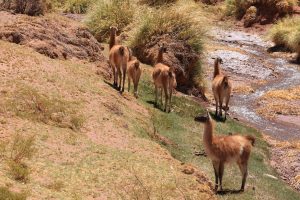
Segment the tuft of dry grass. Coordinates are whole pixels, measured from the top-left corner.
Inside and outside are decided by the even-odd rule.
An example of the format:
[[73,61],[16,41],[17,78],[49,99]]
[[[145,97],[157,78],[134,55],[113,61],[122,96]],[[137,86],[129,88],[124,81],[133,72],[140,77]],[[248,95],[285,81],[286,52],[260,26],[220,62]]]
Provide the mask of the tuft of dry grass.
[[245,85],[241,85],[234,87],[234,88],[233,92],[238,93],[245,94],[249,94],[254,92],[254,90],[251,86]]
[[275,99],[290,100],[300,100],[300,86],[297,86],[297,87],[286,89],[288,90],[275,90],[269,91],[261,98],[266,99],[272,99],[277,98]]
[[278,46],[284,46],[298,53],[298,61],[300,61],[300,18],[299,16],[297,17],[289,17],[284,19],[280,21],[275,25],[271,28],[268,34],[269,38]]
[[284,90],[276,90],[270,91],[263,95],[259,100],[261,107],[257,109],[257,112],[264,116],[269,117],[275,117],[276,114],[291,115],[300,115],[300,108],[296,102],[300,100],[300,88],[299,86],[297,87],[291,88]]
[[78,102],[72,102],[64,100],[58,97],[51,97],[45,94],[41,94],[36,90],[30,87],[21,86],[15,91],[11,92],[9,97],[7,97],[5,105],[8,112],[13,112],[18,116],[23,118],[27,118],[48,124],[55,125],[59,127],[66,128],[70,128],[74,130],[77,130],[81,128],[85,120],[83,116],[80,113],[79,115],[77,106]]

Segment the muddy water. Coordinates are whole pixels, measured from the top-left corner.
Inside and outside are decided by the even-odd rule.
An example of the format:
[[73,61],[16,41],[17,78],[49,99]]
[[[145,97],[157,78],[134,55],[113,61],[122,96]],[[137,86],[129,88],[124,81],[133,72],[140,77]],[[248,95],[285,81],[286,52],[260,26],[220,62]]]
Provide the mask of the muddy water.
[[[267,52],[267,48],[272,46],[272,43],[266,42],[258,36],[238,31],[231,31],[216,29],[212,31],[213,39],[213,43],[217,46],[225,46],[226,48],[217,49],[209,52],[209,57],[212,58],[218,56],[222,58],[224,63],[222,67],[226,72],[234,81],[238,81],[244,84],[250,84],[256,81],[264,82],[256,88],[255,92],[247,95],[239,94],[234,94],[231,100],[231,105],[230,109],[231,115],[241,120],[246,122],[265,133],[277,139],[284,140],[300,139],[300,124],[294,124],[281,121],[273,121],[265,118],[256,113],[257,103],[258,98],[270,90],[279,89],[283,89],[294,86],[300,85],[300,73],[297,69],[297,66],[289,63],[288,61],[281,58],[277,58],[272,56]],[[212,65],[214,60],[209,58],[208,62]]]

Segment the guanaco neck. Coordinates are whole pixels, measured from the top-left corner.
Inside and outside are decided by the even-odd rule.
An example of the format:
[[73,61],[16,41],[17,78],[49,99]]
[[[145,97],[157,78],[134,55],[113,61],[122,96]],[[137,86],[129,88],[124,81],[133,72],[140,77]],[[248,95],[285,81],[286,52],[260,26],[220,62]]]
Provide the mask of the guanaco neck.
[[205,123],[204,130],[203,141],[207,144],[209,145],[212,144],[213,136],[213,123],[211,119],[210,119]]
[[115,32],[111,32],[110,35],[110,40],[109,47],[110,49],[115,45],[116,41],[116,33]]
[[214,78],[218,75],[222,74],[221,73],[220,68],[219,64],[220,65],[217,59],[214,64]]
[[157,60],[156,63],[162,63],[163,61],[163,51],[161,50],[160,49],[157,56]]

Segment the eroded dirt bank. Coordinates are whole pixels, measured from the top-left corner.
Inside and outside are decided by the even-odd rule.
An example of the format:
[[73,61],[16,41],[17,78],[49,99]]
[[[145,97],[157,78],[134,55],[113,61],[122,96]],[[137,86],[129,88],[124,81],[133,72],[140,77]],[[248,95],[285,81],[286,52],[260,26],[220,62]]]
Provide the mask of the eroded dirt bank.
[[[299,66],[290,63],[287,59],[274,55],[269,54],[267,50],[273,44],[263,40],[260,36],[240,31],[218,29],[211,31],[212,41],[208,46],[208,51],[206,56],[208,69],[208,79],[212,79],[211,75],[213,70],[213,58],[218,56],[222,58],[224,62],[222,66],[225,73],[229,75],[233,82],[234,90],[231,100],[230,113],[232,117],[245,122],[258,129],[272,138],[272,141],[277,141],[270,144],[274,147],[271,152],[272,158],[272,166],[277,169],[281,177],[297,189],[300,190],[299,182],[300,166],[300,162],[296,162],[300,156],[300,149],[295,145],[285,145],[283,149],[282,146],[274,145],[283,141],[286,143],[294,143],[300,140],[300,117],[297,111],[299,108],[299,96],[296,91],[294,96],[290,98],[286,98],[286,94],[290,94],[291,90],[300,86],[300,77]],[[281,98],[279,94],[277,99],[270,95],[269,101],[265,100],[270,92],[276,93],[282,93]],[[293,166],[279,161],[285,156],[288,160],[293,160]],[[286,154],[291,151],[294,152],[288,155]]]

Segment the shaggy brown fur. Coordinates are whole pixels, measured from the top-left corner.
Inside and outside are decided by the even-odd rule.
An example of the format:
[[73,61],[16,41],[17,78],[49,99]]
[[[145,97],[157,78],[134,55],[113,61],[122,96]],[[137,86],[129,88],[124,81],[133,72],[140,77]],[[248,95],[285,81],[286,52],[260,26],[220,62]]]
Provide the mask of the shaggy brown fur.
[[134,57],[132,55],[132,57],[128,63],[128,71],[127,69],[128,75],[128,92],[130,91],[130,87],[131,81],[131,79],[134,85],[134,95],[137,99],[138,97],[138,87],[139,81],[142,71],[140,66],[140,62]]
[[[112,66],[114,81],[114,86],[115,86],[122,92],[124,92],[127,67],[127,62],[129,61],[131,53],[130,52],[129,48],[126,47],[122,45],[114,45],[110,51],[109,54],[109,61],[111,68]],[[123,83],[121,82],[123,79]],[[117,80],[120,79],[119,81]],[[122,69],[122,73],[121,71]],[[122,84],[122,88],[121,86]]]
[[214,136],[213,132],[214,128],[213,122],[208,111],[207,110],[207,114],[203,116],[196,117],[195,121],[201,122],[205,124],[203,138],[204,145],[205,151],[209,157],[212,161],[214,169],[215,175],[215,190],[218,191],[218,180],[219,182],[221,191],[223,190],[222,185],[222,181],[224,170],[224,164],[232,162],[236,162],[238,165],[242,174],[242,180],[241,191],[244,191],[244,189],[248,172],[247,168],[250,155],[252,147],[255,142],[255,138],[249,135],[247,136],[235,135],[235,134],[227,136]]
[[[223,106],[222,105],[224,100],[225,102],[225,121],[226,119],[227,112],[229,109],[228,105],[229,103],[230,97],[232,89],[232,85],[230,81],[229,80],[228,76],[225,75],[221,72],[220,65],[222,63],[222,59],[218,57],[219,58],[216,58],[214,65],[214,75],[212,83],[212,90],[213,92],[216,105],[216,113],[215,111],[216,116],[222,116],[222,110]],[[218,111],[219,108],[219,113]]]
[[158,96],[158,89],[161,89],[161,105],[163,104],[162,99],[163,91],[164,89],[165,99],[165,106],[164,110],[167,112],[170,112],[172,95],[174,88],[176,88],[177,84],[176,80],[176,76],[173,69],[161,63],[162,61],[163,63],[163,53],[167,52],[167,50],[164,45],[160,46],[159,45],[159,50],[156,63],[154,66],[154,69],[152,75],[155,87],[155,103],[157,106]]

